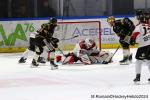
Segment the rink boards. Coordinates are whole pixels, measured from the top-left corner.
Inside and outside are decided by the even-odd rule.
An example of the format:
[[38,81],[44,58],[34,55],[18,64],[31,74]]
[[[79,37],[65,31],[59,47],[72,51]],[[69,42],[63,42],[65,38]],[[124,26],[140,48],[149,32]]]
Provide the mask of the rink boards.
[[[101,18],[71,18],[67,19],[67,18],[58,20],[59,24],[58,28],[56,28],[56,34],[60,33],[55,37],[59,36],[59,39],[63,37],[64,38],[69,38],[72,36],[78,35],[78,37],[77,38],[65,41],[61,41],[59,46],[64,50],[72,50],[74,47],[75,43],[82,39],[84,39],[88,37],[92,37],[96,41],[99,48],[116,48],[118,45],[118,38],[115,34],[110,27],[107,22],[107,18],[105,17]],[[29,35],[39,29],[41,24],[48,22],[48,18],[44,18],[46,19],[11,19],[1,20],[0,23],[0,52],[17,52],[24,51],[25,49],[28,45]],[[76,24],[63,24],[63,26],[62,27],[60,23],[64,23],[67,22],[73,22]],[[133,16],[129,18],[134,21],[135,25],[137,23]],[[117,18],[121,18],[123,17],[119,17]],[[80,22],[84,22],[84,23],[80,23]],[[88,22],[88,24],[86,23],[85,22]]]

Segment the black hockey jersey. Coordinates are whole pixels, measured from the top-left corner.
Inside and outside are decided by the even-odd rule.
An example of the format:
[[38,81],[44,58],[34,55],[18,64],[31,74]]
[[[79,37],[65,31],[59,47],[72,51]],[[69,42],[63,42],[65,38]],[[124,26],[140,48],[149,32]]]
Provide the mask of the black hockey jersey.
[[45,30],[47,30],[50,36],[51,37],[52,37],[54,32],[55,28],[57,25],[53,25],[52,23],[45,23],[47,24],[42,24],[41,27]]
[[37,31],[38,34],[37,34],[35,38],[37,39],[35,40],[39,43],[36,44],[39,44],[43,46],[45,46],[45,42],[44,44],[43,40],[46,39],[48,43],[49,42],[53,39],[54,39],[53,36],[55,28],[57,25],[53,25],[52,23],[44,23],[46,24],[42,24],[40,29],[38,30]]
[[46,23],[41,25],[41,29],[37,31],[39,34],[39,35],[44,37],[45,38],[51,38],[53,36],[56,25],[54,25],[51,23]]
[[135,25],[133,23],[129,18],[122,18],[124,19],[117,20],[114,22],[113,31],[120,37],[128,35],[130,36],[134,30],[135,29]]

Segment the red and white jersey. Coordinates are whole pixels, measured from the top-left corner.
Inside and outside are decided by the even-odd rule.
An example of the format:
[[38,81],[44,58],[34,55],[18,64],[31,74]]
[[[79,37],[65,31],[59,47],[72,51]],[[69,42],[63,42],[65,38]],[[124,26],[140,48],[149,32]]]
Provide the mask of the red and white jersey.
[[148,24],[142,24],[144,23],[137,25],[131,37],[131,38],[136,39],[136,42],[139,43],[139,47],[144,47],[145,46],[150,45],[150,25]]
[[92,54],[96,53],[100,53],[96,51],[99,51],[97,49],[96,42],[95,44],[94,40],[92,44],[89,48],[85,40],[84,40],[80,41],[80,42],[76,44],[76,46],[73,51],[78,57],[79,54],[81,49],[82,50],[86,50],[88,54],[89,53],[91,54],[94,53]]

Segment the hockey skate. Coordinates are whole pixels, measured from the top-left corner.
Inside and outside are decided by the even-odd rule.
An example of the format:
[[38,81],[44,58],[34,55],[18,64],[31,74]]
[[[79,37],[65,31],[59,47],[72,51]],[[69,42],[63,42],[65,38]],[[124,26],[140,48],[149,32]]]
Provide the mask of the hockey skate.
[[128,58],[131,64],[132,62],[132,54],[130,54],[129,58]]
[[104,61],[103,60],[102,64],[108,64],[110,62]]
[[31,67],[34,68],[39,66],[39,65],[35,59],[33,59],[32,62]]
[[55,64],[53,60],[51,62],[50,60],[51,70],[53,70],[58,69],[58,65]]
[[102,61],[102,64],[107,64],[113,62],[112,59],[108,61]]
[[129,65],[130,64],[129,59],[129,57],[124,57],[123,60],[120,61],[120,65]]
[[26,58],[23,57],[22,56],[18,62],[21,63],[25,63],[26,62]]
[[134,84],[139,85],[140,83],[140,74],[137,74],[135,79],[133,80],[134,82]]
[[38,62],[44,64],[46,63],[45,59],[43,57],[39,57],[37,61]]
[[149,77],[148,82],[150,85],[150,79]]

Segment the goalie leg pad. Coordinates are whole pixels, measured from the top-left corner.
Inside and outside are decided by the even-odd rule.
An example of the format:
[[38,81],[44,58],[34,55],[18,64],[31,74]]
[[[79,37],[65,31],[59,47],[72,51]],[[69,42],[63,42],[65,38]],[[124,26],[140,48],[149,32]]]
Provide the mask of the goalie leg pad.
[[73,63],[78,61],[79,59],[81,62],[81,58],[77,57],[74,53],[69,53],[64,56],[66,57],[63,62],[65,64],[69,63],[67,64],[73,64]]
[[94,56],[92,57],[96,60],[95,63],[101,63],[105,62],[110,63],[112,61],[110,60],[113,54],[114,53],[104,52],[106,51],[101,51],[99,55],[100,56]]
[[82,55],[81,58],[82,63],[87,64],[91,64],[92,63],[89,57],[87,56],[89,55],[84,54],[86,55]]
[[92,64],[94,64],[98,63],[98,59],[97,56],[89,56],[89,58]]
[[74,57],[75,56],[71,55],[67,57],[66,58],[63,62],[63,64],[73,64],[74,62]]

